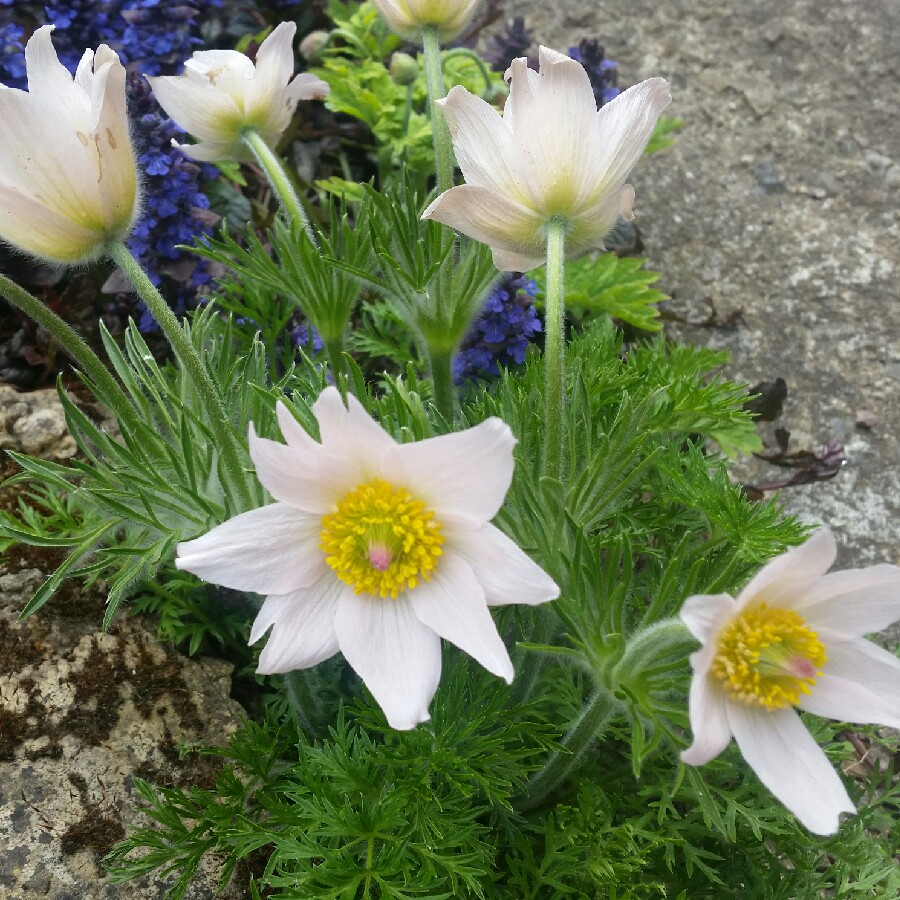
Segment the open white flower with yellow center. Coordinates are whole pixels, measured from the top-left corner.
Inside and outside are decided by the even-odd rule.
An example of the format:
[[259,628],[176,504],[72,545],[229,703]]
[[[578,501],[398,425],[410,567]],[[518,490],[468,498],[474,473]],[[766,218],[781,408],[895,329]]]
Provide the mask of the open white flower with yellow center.
[[323,99],[331,89],[324,81],[307,72],[291,78],[294,68],[293,40],[296,30],[295,23],[283,23],[277,26],[258,48],[255,65],[245,54],[231,50],[196,51],[185,63],[183,75],[148,77],[154,94],[166,113],[184,130],[200,140],[196,145],[175,145],[194,159],[208,161],[249,161],[254,157],[240,140],[243,131],[254,130],[271,146],[275,145],[290,123],[298,102],[302,100]]
[[418,41],[422,27],[435,27],[440,41],[447,41],[457,36],[468,24],[480,0],[373,0],[375,6],[394,31],[410,41]]
[[633,218],[634,189],[624,181],[643,152],[658,119],[672,99],[665,79],[653,77],[621,93],[598,111],[590,81],[582,65],[561,53],[540,47],[540,74],[529,69],[526,58],[515,59],[505,75],[511,88],[502,116],[491,105],[456,85],[440,103],[452,137],[457,159],[466,183],[439,195],[422,216],[439,221],[491,247],[499,270],[526,271],[543,263],[546,257],[546,227],[551,220],[562,219],[566,224],[566,254],[572,256],[601,245],[620,217]]
[[837,553],[831,532],[823,527],[801,546],[790,550],[765,566],[734,600],[730,595],[695,596],[686,600],[680,615],[691,632],[704,646],[690,657],[694,672],[690,693],[690,716],[694,744],[681,754],[684,762],[700,766],[723,752],[733,735],[745,759],[772,793],[814,834],[837,832],[840,814],[856,810],[836,772],[802,723],[794,707],[829,718],[860,724],[880,724],[900,729],[900,660],[862,637],[882,630],[900,618],[900,568],[890,565],[828,573]]
[[273,629],[260,657],[258,672],[269,674],[307,668],[341,652],[373,694],[393,727],[406,730],[425,720],[441,674],[441,636],[470,655],[491,672],[511,682],[514,668],[487,607],[508,604],[539,604],[558,597],[558,587],[523,551],[488,521],[498,512],[512,479],[514,437],[503,421],[493,418],[465,431],[400,445],[375,423],[352,395],[345,407],[336,388],[328,387],[313,405],[322,443],[313,440],[280,402],[276,413],[286,444],[257,437],[251,427],[250,450],[260,480],[277,502],[240,515],[178,547],[177,566],[225,587],[268,595],[252,628],[251,644]]
[[135,160],[129,136],[125,96],[125,71],[115,52],[105,45],[85,51],[74,76],[58,60],[51,38],[52,26],[42,26],[30,37],[25,50],[28,92],[0,85],[0,120],[3,132],[0,142],[0,239],[39,257],[56,262],[83,262],[101,255],[107,241],[122,239],[130,229],[138,212],[138,183]]

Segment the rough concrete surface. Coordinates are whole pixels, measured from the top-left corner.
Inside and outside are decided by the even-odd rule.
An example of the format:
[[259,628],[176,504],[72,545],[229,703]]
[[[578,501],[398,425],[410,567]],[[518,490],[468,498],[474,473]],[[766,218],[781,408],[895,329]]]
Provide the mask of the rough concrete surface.
[[[788,511],[830,524],[839,539],[842,565],[900,561],[900,447],[896,417],[900,408],[900,230],[896,205],[900,180],[900,124],[895,86],[900,75],[900,4],[893,0],[849,4],[832,0],[755,0],[741,3],[716,0],[605,0],[601,2],[505,2],[507,16],[524,15],[537,41],[564,50],[582,38],[597,37],[618,65],[622,87],[657,74],[672,82],[673,103],[668,112],[686,122],[674,147],[641,162],[631,179],[637,191],[635,210],[651,266],[664,274],[659,286],[672,296],[668,311],[691,320],[707,318],[712,303],[722,323],[741,310],[733,324],[716,327],[669,326],[671,337],[728,349],[732,358],[729,374],[752,385],[781,376],[789,392],[779,424],[791,432],[791,448],[817,450],[832,436],[844,443],[848,463],[835,479],[783,492]],[[743,461],[735,475],[774,481],[784,472]]]

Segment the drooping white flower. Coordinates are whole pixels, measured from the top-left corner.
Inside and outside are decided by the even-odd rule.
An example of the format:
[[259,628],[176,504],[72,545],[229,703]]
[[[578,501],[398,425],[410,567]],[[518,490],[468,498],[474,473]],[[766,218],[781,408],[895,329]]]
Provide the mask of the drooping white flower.
[[598,110],[590,82],[583,65],[562,54],[541,46],[539,74],[528,68],[526,58],[515,59],[505,76],[511,89],[502,116],[489,104],[457,85],[441,103],[452,137],[457,159],[466,183],[439,195],[422,216],[439,221],[491,247],[498,269],[524,272],[545,262],[546,227],[552,219],[565,219],[567,256],[599,247],[620,218],[633,219],[634,189],[624,182],[645,148],[659,116],[671,101],[669,86],[663,78],[651,78],[621,93]]
[[437,28],[438,38],[442,43],[457,36],[468,24],[480,0],[373,0],[375,6],[395,32],[410,41],[419,41],[422,26],[433,26]]
[[123,238],[130,229],[138,212],[138,181],[126,114],[124,69],[116,53],[105,45],[85,51],[74,76],[58,60],[51,38],[52,26],[42,26],[30,37],[25,50],[28,92],[0,85],[0,239],[30,253],[55,262],[82,262],[100,255],[106,242]]
[[900,618],[900,568],[890,565],[827,573],[837,554],[831,531],[823,527],[801,546],[790,550],[766,565],[735,599],[726,594],[690,597],[682,607],[681,618],[703,647],[690,657],[694,672],[690,692],[690,717],[694,744],[681,754],[685,762],[699,766],[721,754],[733,736],[744,757],[770,791],[813,833],[830,834],[838,830],[839,814],[856,810],[830,763],[802,723],[794,707],[829,718],[860,724],[880,724],[900,729],[900,660],[862,637],[882,630]]
[[498,512],[512,479],[514,437],[503,422],[495,417],[467,430],[414,443],[397,444],[350,395],[346,409],[336,389],[329,386],[312,406],[321,433],[321,444],[310,437],[280,402],[276,413],[286,444],[257,437],[251,426],[250,451],[260,480],[277,502],[240,515],[178,547],[177,566],[222,586],[268,595],[252,628],[251,644],[273,629],[260,657],[258,672],[269,674],[308,668],[341,652],[373,694],[393,727],[407,730],[426,720],[441,672],[441,636],[470,655],[491,672],[511,682],[514,669],[487,607],[508,604],[540,604],[559,596],[555,583],[489,520]]
[[255,65],[245,54],[231,50],[196,51],[185,63],[183,75],[148,77],[154,94],[166,113],[184,130],[200,140],[196,145],[175,145],[194,159],[206,161],[249,161],[253,156],[241,142],[241,132],[251,129],[257,131],[270,146],[274,146],[288,126],[300,100],[323,99],[331,89],[324,81],[307,72],[291,78],[294,68],[293,40],[296,30],[296,24],[284,22],[277,26],[258,48]]

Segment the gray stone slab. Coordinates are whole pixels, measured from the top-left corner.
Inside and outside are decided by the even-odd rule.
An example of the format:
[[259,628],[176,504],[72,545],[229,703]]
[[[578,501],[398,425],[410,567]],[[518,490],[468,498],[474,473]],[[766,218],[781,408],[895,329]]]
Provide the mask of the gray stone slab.
[[[900,407],[900,233],[896,196],[900,181],[900,130],[894,86],[900,76],[900,6],[893,0],[848,4],[834,0],[757,0],[751,3],[723,3],[719,0],[612,0],[587,4],[573,0],[550,4],[520,0],[504,4],[508,15],[524,15],[539,40],[562,51],[582,37],[598,37],[618,64],[623,86],[657,74],[670,79],[674,101],[669,111],[686,122],[674,148],[641,162],[631,179],[637,191],[635,210],[651,264],[665,273],[660,286],[673,296],[668,309],[686,319],[705,319],[712,304],[722,320],[742,311],[731,327],[670,326],[672,337],[728,349],[732,357],[729,374],[752,385],[781,375],[790,389],[780,424],[792,433],[791,448],[816,449],[832,436],[845,443],[848,464],[834,480],[782,492],[788,511],[832,525],[841,546],[841,565],[900,562],[900,446],[896,416]],[[775,479],[779,472],[742,461],[735,476]]]

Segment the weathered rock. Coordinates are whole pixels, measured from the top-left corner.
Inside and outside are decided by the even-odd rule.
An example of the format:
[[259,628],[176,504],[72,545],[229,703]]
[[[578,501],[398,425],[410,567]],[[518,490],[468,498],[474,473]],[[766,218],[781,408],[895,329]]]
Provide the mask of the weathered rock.
[[[0,830],[0,899],[21,900],[40,897],[55,900],[160,900],[168,884],[150,876],[122,886],[110,884],[98,862],[132,826],[149,824],[139,813],[132,781],[137,775],[161,786],[188,785],[210,786],[217,764],[206,757],[179,758],[179,745],[201,744],[222,746],[237,725],[242,709],[229,698],[232,665],[217,659],[190,659],[157,641],[141,622],[122,614],[109,634],[100,633],[103,597],[66,583],[48,607],[22,622],[16,616],[57,560],[38,558],[32,548],[17,548],[0,567]],[[192,900],[213,898],[218,873],[213,859],[187,895]],[[245,893],[237,886],[224,893],[225,900],[243,900]],[[27,567],[33,560],[41,569]]]
[[50,388],[21,393],[7,385],[0,385],[0,449],[12,448],[26,454],[52,459],[65,459],[73,456],[76,451],[75,441],[68,433],[64,413],[55,389]]

